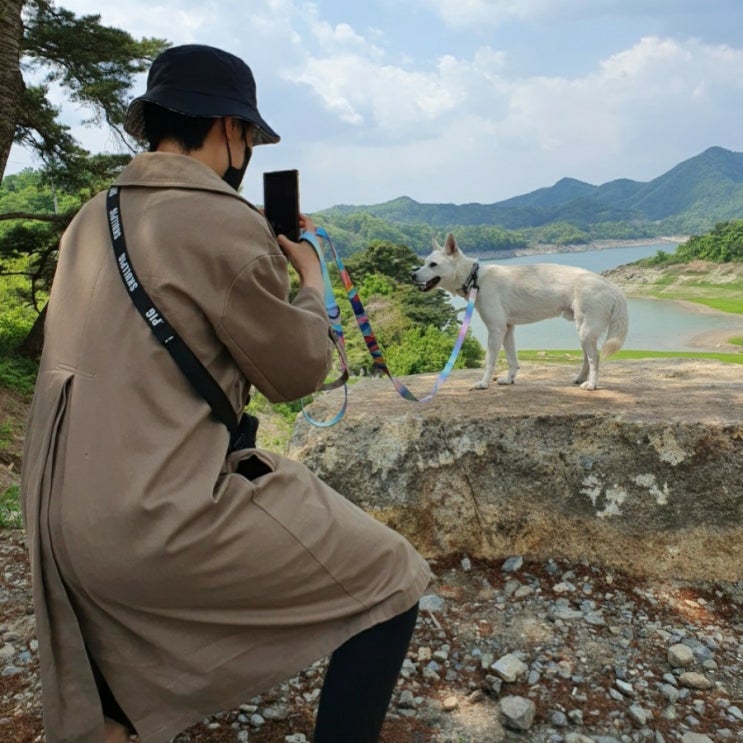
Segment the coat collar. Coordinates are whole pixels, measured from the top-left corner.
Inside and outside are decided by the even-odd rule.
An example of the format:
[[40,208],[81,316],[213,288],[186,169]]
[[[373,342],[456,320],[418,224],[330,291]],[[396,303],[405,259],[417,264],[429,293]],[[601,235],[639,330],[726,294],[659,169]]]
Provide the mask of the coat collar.
[[199,161],[186,155],[168,153],[154,152],[137,154],[115,181],[115,185],[122,187],[176,188],[212,191],[235,197],[243,201],[246,201],[240,194],[222,180],[215,171]]

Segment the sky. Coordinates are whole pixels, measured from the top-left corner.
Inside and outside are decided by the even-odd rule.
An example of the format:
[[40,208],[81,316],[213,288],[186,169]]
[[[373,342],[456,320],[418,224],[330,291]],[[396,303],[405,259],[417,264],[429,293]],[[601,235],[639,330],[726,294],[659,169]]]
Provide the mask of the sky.
[[[260,113],[281,136],[280,144],[256,147],[242,190],[249,200],[262,203],[262,171],[298,168],[302,211],[314,212],[339,204],[370,205],[405,196],[423,203],[492,203],[548,186],[567,176],[598,185],[621,177],[647,182],[714,145],[743,152],[743,2],[739,0],[351,0],[126,0],[67,0],[57,3],[79,14],[100,13],[103,23],[124,29],[136,37],[156,36],[177,44],[206,43],[242,56],[256,75]],[[66,101],[62,90],[52,90],[53,99],[81,144],[93,153],[117,148],[117,139],[104,130],[80,125],[90,115]],[[14,147],[6,174],[35,164],[28,153]],[[133,96],[145,91],[143,75],[132,89]]]

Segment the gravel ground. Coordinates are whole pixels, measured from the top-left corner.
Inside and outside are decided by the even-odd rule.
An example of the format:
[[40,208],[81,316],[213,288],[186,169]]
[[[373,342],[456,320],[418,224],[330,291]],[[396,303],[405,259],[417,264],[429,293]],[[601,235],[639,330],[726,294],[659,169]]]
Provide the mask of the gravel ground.
[[[681,583],[634,577],[588,564],[553,560],[533,564],[515,556],[493,563],[475,561],[463,554],[432,563],[435,578],[421,604],[419,621],[383,731],[382,743],[496,743],[503,740],[542,743],[743,742],[743,583]],[[37,652],[23,532],[8,530],[0,532],[0,739],[6,743],[42,742]],[[272,743],[308,741],[326,660],[321,660],[294,678],[235,709],[210,718],[178,736],[173,743]]]

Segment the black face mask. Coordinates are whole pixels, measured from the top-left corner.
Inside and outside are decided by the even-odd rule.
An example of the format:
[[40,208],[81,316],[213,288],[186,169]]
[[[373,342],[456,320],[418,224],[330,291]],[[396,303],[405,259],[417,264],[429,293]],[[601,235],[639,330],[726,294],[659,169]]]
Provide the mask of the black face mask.
[[235,190],[239,190],[241,184],[252,154],[252,150],[246,143],[245,148],[243,165],[238,169],[232,165],[229,143],[227,146],[228,152],[228,157],[229,165],[222,178],[225,182]]

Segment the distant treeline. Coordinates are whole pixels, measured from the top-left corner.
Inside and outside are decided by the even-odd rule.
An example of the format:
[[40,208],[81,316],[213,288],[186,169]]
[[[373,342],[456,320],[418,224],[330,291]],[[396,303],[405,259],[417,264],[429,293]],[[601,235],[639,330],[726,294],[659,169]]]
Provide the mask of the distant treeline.
[[327,230],[339,254],[346,256],[362,251],[372,242],[377,240],[406,245],[419,255],[423,255],[429,252],[434,237],[440,240],[450,231],[454,232],[461,243],[471,253],[490,253],[513,250],[527,246],[528,241],[522,233],[506,230],[500,227],[487,225],[467,226],[452,226],[448,228],[438,229],[426,224],[415,224],[393,223],[367,213],[360,212],[340,215],[323,213],[316,215],[316,221]]

